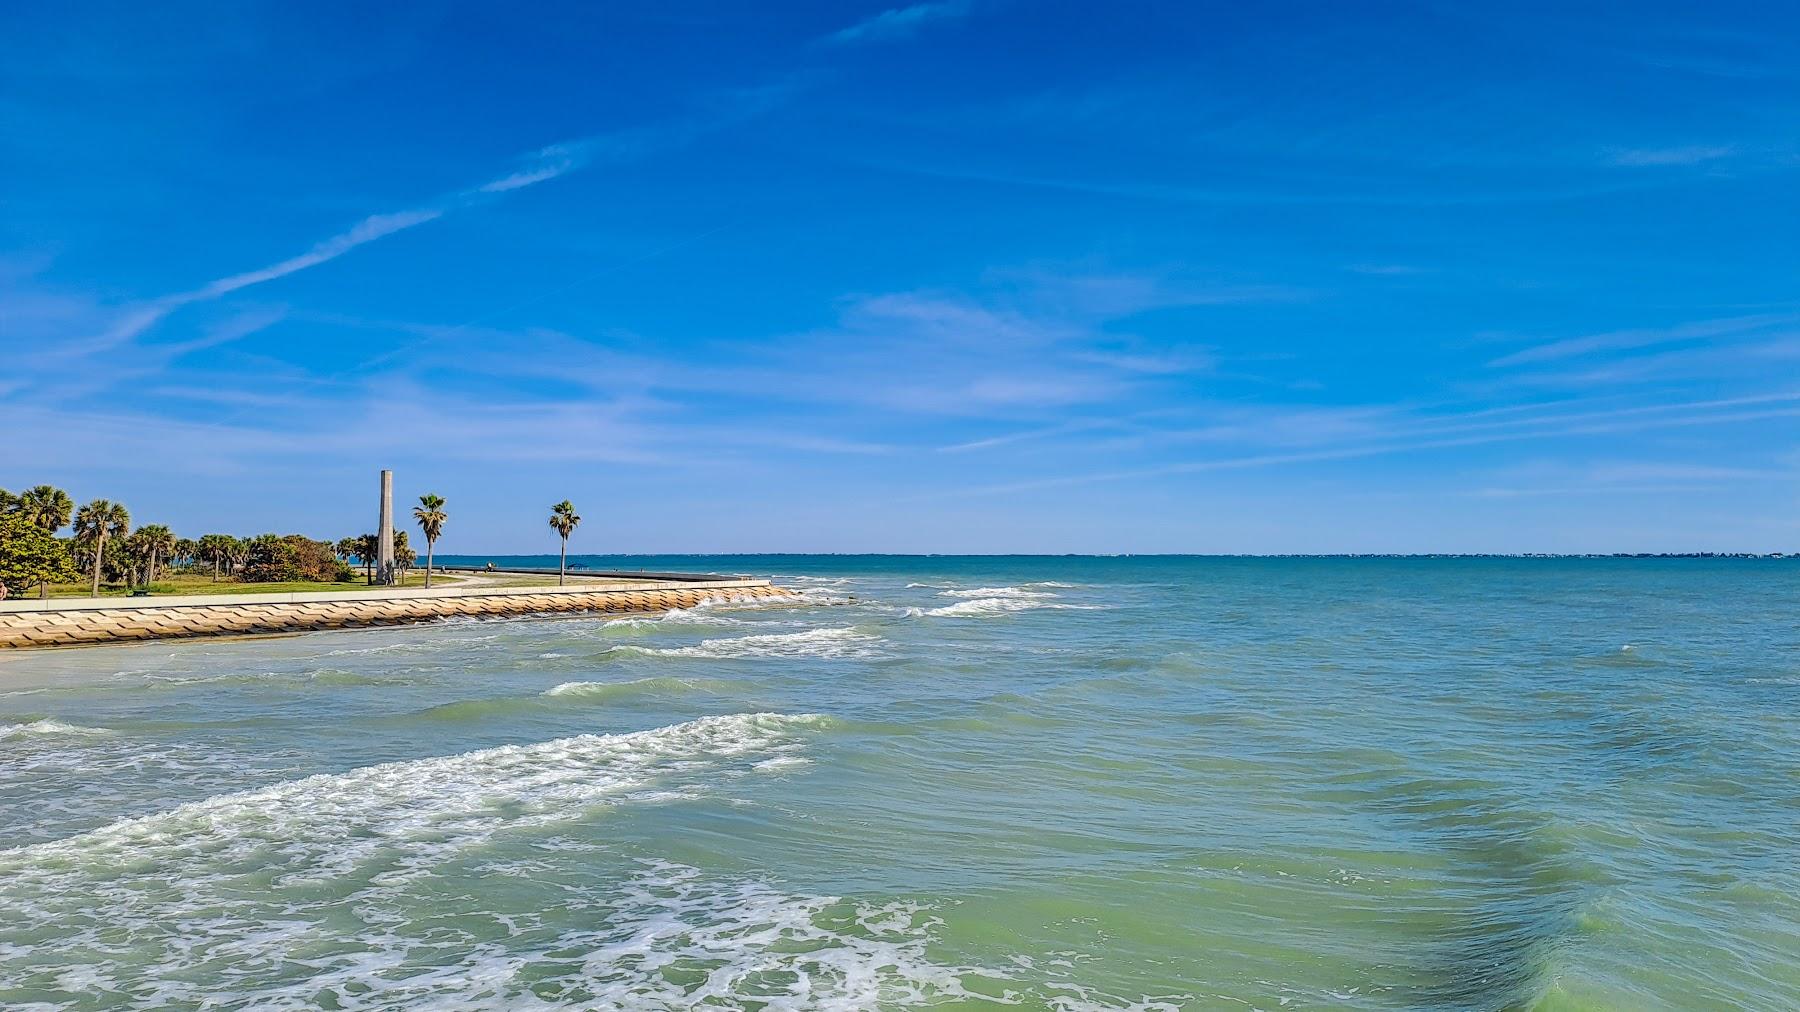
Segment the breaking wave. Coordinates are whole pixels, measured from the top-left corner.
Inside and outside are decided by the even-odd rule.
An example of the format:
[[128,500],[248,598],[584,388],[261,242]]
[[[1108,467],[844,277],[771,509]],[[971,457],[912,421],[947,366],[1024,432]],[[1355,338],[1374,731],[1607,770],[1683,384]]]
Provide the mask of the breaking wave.
[[645,695],[681,695],[697,693],[721,693],[737,687],[739,683],[715,679],[684,679],[664,676],[643,678],[624,682],[569,681],[559,684],[543,692],[544,696],[588,702],[605,702]]
[[903,612],[910,617],[936,617],[959,618],[996,616],[1039,609],[1056,610],[1097,610],[1099,606],[1070,603],[1059,600],[1059,595],[1052,591],[1035,588],[1072,586],[1067,584],[1046,581],[1019,586],[990,586],[970,588],[953,588],[939,591],[937,596],[963,599],[955,603],[933,608],[909,607]]
[[995,596],[991,597],[979,597],[936,608],[918,610],[918,615],[940,617],[987,617],[1040,609],[1059,610],[1097,610],[1098,606],[1076,604],[1047,600],[1042,596]]
[[[444,946],[428,918],[412,921],[397,912],[413,890],[432,888],[438,867],[477,856],[496,835],[541,832],[607,806],[694,796],[722,780],[794,766],[809,731],[829,724],[823,716],[760,713],[710,717],[639,733],[583,736],[375,766],[218,796],[64,839],[0,850],[0,991],[58,993],[77,982],[82,993],[154,1007],[189,1005],[218,995],[219,981],[201,984],[203,967],[233,966],[231,989],[258,1008],[312,1008],[327,994],[338,1007],[393,1008],[395,1001],[455,1005],[532,997],[516,972],[544,957],[467,940]],[[558,940],[560,948],[581,951],[561,967],[585,983],[582,1007],[627,1008],[682,992],[659,969],[686,951],[730,951],[747,961],[745,971],[787,963],[817,966],[823,994],[860,994],[876,938],[811,958],[760,942],[809,936],[804,923],[836,900],[785,896],[752,882],[705,888],[692,870],[655,864],[619,893],[593,898],[613,906],[613,916],[583,919],[588,930]],[[338,933],[324,924],[357,924],[354,944],[313,944]]]
[[793,633],[761,634],[730,638],[708,639],[689,646],[663,648],[624,646],[616,648],[655,656],[718,659],[762,658],[797,659],[843,659],[879,657],[881,638],[852,628],[818,628]]
[[94,737],[111,735],[115,733],[108,729],[72,724],[49,718],[41,718],[12,724],[0,725],[0,740],[48,736],[77,737]]

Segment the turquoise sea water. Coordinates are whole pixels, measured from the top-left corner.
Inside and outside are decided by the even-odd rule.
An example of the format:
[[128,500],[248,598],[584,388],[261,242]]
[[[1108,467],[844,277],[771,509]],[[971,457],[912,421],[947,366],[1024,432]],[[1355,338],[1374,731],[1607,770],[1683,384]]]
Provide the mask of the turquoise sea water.
[[0,656],[0,1008],[462,1009],[833,1008],[1215,1009],[1796,1008],[1800,989],[1800,565],[1776,561],[693,557],[624,563],[769,574],[807,593],[798,606],[706,608],[656,619],[550,618],[130,646]]

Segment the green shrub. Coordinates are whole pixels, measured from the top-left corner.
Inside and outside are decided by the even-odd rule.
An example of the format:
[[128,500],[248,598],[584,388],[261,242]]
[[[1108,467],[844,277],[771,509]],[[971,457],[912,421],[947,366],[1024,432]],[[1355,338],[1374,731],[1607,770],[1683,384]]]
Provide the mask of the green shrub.
[[0,516],[0,582],[4,583],[9,596],[18,597],[36,591],[40,584],[71,581],[79,578],[67,543],[60,541],[41,527],[15,515]]
[[265,533],[249,540],[248,551],[241,578],[245,582],[341,582],[353,579],[353,573],[349,566],[338,558],[330,542],[317,541],[298,534],[282,536]]

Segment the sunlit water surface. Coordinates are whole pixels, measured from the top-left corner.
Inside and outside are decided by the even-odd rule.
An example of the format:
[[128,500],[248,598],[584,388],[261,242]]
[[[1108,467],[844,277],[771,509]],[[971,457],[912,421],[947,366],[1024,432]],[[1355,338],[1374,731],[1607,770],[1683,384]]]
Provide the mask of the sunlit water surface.
[[563,617],[115,647],[0,656],[0,1008],[689,1008],[1360,1009],[1800,1007],[1800,566],[1766,561],[695,558],[632,560],[631,565],[755,571],[807,592],[794,607],[713,607],[652,618]]

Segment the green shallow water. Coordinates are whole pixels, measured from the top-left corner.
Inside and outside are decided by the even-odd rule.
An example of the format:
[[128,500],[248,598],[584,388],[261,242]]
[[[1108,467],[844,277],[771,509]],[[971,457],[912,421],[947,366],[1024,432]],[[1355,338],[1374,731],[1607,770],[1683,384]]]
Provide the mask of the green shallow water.
[[554,618],[0,656],[0,1008],[465,1008],[1586,1009],[1800,1008],[1800,567],[1772,561],[693,558],[634,564],[766,572],[808,592],[798,607],[712,608],[655,619]]

